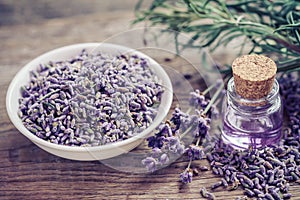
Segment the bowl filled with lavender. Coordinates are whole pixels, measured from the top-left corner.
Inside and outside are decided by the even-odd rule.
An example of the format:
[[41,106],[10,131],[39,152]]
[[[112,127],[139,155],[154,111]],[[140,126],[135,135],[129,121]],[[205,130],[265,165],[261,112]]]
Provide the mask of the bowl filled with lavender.
[[100,160],[110,158],[128,152],[142,143],[161,122],[166,116],[172,104],[173,95],[171,82],[167,74],[159,64],[148,56],[138,51],[119,45],[104,43],[83,43],[63,47],[46,53],[36,58],[23,67],[13,79],[8,89],[6,101],[8,115],[15,126],[19,131],[39,147],[57,156],[75,160]]

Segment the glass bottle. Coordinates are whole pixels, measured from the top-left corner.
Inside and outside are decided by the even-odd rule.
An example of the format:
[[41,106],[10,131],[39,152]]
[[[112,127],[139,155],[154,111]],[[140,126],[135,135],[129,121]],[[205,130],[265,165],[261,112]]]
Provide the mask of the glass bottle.
[[265,97],[254,100],[244,98],[237,94],[235,90],[234,79],[233,77],[228,81],[226,97],[224,100],[222,110],[223,119],[222,138],[224,142],[229,144],[237,149],[247,149],[250,145],[255,149],[279,142],[281,135],[281,131],[283,120],[283,112],[281,99],[279,93],[279,83],[275,80],[272,88],[269,94]]

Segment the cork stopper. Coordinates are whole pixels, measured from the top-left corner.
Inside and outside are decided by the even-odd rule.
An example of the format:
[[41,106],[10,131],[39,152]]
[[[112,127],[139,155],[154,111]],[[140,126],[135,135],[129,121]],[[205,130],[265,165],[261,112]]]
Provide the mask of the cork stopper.
[[268,95],[272,89],[276,73],[277,68],[275,62],[271,59],[267,57],[260,55],[245,55],[235,59],[232,65],[233,75],[234,79],[235,89],[238,94],[244,98],[249,99],[259,99],[264,97]]

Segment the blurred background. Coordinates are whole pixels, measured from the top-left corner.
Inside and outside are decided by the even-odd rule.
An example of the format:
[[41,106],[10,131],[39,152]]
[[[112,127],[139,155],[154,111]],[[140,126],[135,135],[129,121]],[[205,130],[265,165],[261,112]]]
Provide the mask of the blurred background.
[[[138,0],[61,0],[57,1],[53,0],[0,0],[0,43],[2,49],[0,53],[0,73],[6,71],[7,65],[13,75],[16,71],[12,70],[10,66],[15,66],[17,71],[23,65],[28,62],[33,58],[47,51],[63,46],[77,43],[90,42],[100,42],[105,40],[132,28],[136,28],[139,26],[133,26],[132,22],[135,18],[134,9]],[[133,37],[129,34],[123,34],[121,42],[125,43]],[[142,40],[142,37],[134,38],[136,40]],[[114,42],[118,44],[117,38]],[[151,4],[150,1],[145,3]]]
[[[140,43],[143,38],[143,32],[137,38],[131,34],[124,34],[119,37],[114,36],[129,30],[145,26],[145,22],[132,25],[135,15],[134,10],[139,0],[61,0],[57,1],[53,0],[0,0],[0,41],[2,48],[8,50],[0,52],[0,65],[23,64],[45,51],[66,45],[84,42],[100,42],[108,39],[114,37],[113,42],[125,45],[136,43]],[[220,60],[225,63],[230,63],[232,59],[223,49],[215,51],[213,56],[216,61]],[[143,7],[147,8],[153,1],[143,1]],[[230,55],[234,55],[235,49],[229,47],[230,51]]]
[[120,12],[126,11],[133,10],[137,0],[103,0],[99,1],[93,0],[61,0],[57,1],[49,0],[0,0],[0,26],[13,25],[19,24],[40,23],[47,19],[60,18],[64,18],[83,15],[98,13],[103,13]]

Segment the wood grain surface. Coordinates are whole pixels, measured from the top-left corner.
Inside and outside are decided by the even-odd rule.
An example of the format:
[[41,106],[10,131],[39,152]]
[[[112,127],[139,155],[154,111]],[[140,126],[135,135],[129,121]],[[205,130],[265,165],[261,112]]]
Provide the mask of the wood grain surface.
[[[30,60],[47,51],[58,47],[74,43],[103,41],[113,35],[130,29],[130,23],[134,16],[132,11],[123,12],[99,13],[81,16],[75,16],[68,18],[46,20],[35,24],[25,24],[0,27],[0,42],[1,46],[0,57],[0,199],[26,199],[30,200],[55,199],[91,199],[201,199],[199,192],[201,187],[208,187],[220,179],[209,171],[203,172],[196,176],[191,184],[184,185],[179,182],[179,175],[187,164],[186,159],[180,159],[169,166],[152,174],[137,173],[133,170],[126,172],[114,169],[98,161],[90,162],[82,162],[69,160],[57,157],[42,150],[18,132],[10,121],[6,112],[5,97],[8,86],[15,74]],[[194,88],[201,88],[204,84],[201,78],[194,69],[189,68],[187,64],[182,64],[180,60],[171,58],[171,61],[165,60],[165,56],[157,55],[156,59],[191,77],[190,82]],[[231,191],[221,188],[214,192],[217,199],[230,200],[243,195],[242,190]],[[291,185],[291,191],[294,199],[300,199],[299,185]],[[146,151],[144,143],[132,153],[142,153]],[[130,40],[131,35],[117,38],[116,42]],[[194,166],[204,165],[209,166],[205,160],[195,162]],[[120,160],[120,163],[126,165],[126,160]]]

